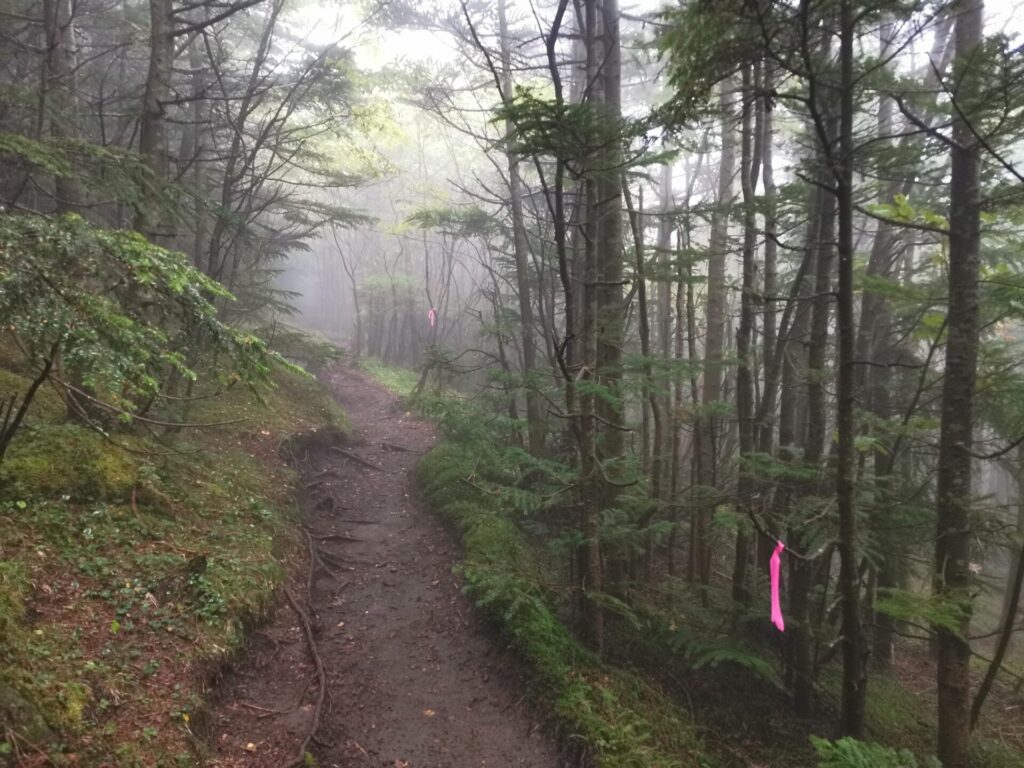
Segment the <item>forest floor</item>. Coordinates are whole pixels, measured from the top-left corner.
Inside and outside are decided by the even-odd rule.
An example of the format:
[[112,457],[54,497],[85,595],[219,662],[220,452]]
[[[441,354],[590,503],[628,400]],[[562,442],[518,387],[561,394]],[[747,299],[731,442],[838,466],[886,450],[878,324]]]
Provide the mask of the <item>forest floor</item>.
[[562,765],[559,751],[530,710],[519,663],[471,607],[452,568],[459,556],[454,538],[419,500],[413,471],[418,460],[436,442],[434,427],[404,411],[399,398],[360,372],[336,367],[324,377],[350,418],[353,439],[344,446],[309,446],[299,468],[306,491],[302,501],[313,560],[292,576],[290,593],[297,604],[310,613],[313,636],[327,679],[323,702],[314,664],[298,615],[286,601],[257,633],[247,653],[221,681],[215,699],[211,726],[212,766],[277,767],[300,755],[301,744],[320,717],[308,750],[322,767],[452,768]]

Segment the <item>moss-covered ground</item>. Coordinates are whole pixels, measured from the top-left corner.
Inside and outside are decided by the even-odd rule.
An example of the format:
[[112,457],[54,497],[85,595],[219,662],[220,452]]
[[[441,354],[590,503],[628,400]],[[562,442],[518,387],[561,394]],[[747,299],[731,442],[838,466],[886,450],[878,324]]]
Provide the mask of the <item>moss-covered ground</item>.
[[[218,427],[178,430],[155,439],[140,431],[113,430],[109,437],[67,420],[61,398],[44,386],[0,469],[0,763],[100,766],[193,766],[201,761],[205,736],[204,691],[212,672],[244,642],[245,630],[265,614],[285,573],[283,564],[296,545],[293,535],[295,479],[280,449],[294,433],[323,428],[344,429],[345,419],[327,392],[312,378],[278,368],[271,385],[256,392],[240,385],[193,404],[184,416],[191,423],[223,423]],[[13,364],[0,371],[0,393],[24,391],[27,382]]]
[[388,365],[375,358],[363,358],[358,363],[358,367],[390,390],[403,397],[409,397],[418,383],[418,375],[410,369]]

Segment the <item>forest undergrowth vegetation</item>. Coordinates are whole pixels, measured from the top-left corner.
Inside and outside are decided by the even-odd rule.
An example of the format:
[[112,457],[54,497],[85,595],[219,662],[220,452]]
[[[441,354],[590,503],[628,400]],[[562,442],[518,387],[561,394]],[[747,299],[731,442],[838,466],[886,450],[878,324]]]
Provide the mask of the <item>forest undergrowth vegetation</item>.
[[[221,665],[242,647],[247,631],[265,617],[297,546],[296,477],[282,448],[294,434],[320,429],[346,429],[345,416],[317,380],[292,367],[274,364],[264,385],[238,384],[191,405],[188,423],[218,423],[216,428],[182,427],[171,440],[122,431],[102,433],[68,417],[64,401],[49,388],[42,389],[0,468],[0,524],[6,533],[0,545],[0,714],[10,727],[0,735],[0,761],[46,758],[52,764],[115,764],[119,766],[192,766],[203,753],[207,730],[206,687]],[[17,355],[7,352],[0,375],[1,391],[24,392]],[[296,358],[298,342],[282,352]]]
[[[820,708],[814,718],[794,718],[781,670],[782,645],[767,632],[767,612],[751,608],[738,614],[725,588],[699,588],[663,574],[655,590],[641,580],[625,582],[619,595],[602,596],[610,618],[604,653],[599,656],[578,639],[572,580],[562,565],[566,551],[579,545],[564,508],[573,470],[553,460],[536,458],[523,449],[516,422],[504,417],[489,398],[437,387],[416,395],[416,372],[364,358],[358,367],[403,398],[407,407],[439,423],[444,438],[417,466],[426,502],[451,526],[461,541],[464,589],[528,665],[536,697],[569,747],[594,766],[688,766],[734,768],[752,765],[817,766],[821,768],[930,768],[937,764],[931,750],[935,737],[934,693],[915,692],[897,675],[877,677],[866,716],[866,739],[833,738],[841,681],[837,662],[823,667],[816,688]],[[971,768],[1012,768],[1020,763],[1017,751],[982,735],[972,745]],[[639,556],[645,543],[638,538],[618,544]],[[723,508],[720,519],[735,526],[736,518]]]

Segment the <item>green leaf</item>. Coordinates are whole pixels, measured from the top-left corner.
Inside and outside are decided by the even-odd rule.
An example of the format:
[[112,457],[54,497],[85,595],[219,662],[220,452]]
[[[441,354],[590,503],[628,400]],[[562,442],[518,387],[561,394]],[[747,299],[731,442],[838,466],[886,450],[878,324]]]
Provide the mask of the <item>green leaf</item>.
[[861,453],[868,453],[874,451],[884,455],[888,455],[889,451],[886,445],[880,439],[867,435],[858,435],[855,439],[855,449]]
[[881,590],[876,602],[876,611],[900,620],[910,621],[918,625],[939,627],[955,634],[960,634],[962,626],[970,611],[970,600],[960,601],[955,598],[929,595],[921,595],[907,590],[895,589]]

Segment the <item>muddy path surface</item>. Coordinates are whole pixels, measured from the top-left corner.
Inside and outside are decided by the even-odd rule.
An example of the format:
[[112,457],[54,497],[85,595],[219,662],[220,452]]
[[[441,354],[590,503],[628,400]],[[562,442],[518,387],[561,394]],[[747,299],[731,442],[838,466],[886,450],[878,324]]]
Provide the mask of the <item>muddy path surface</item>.
[[[305,518],[315,553],[312,581],[307,582],[307,569],[299,569],[288,590],[300,608],[307,610],[307,590],[311,600],[310,622],[327,683],[318,726],[308,748],[322,767],[471,768],[476,766],[550,768],[562,765],[557,748],[540,729],[538,720],[528,709],[517,664],[493,633],[474,613],[451,569],[459,554],[453,538],[419,499],[414,474],[415,464],[436,440],[432,426],[404,412],[398,398],[358,372],[339,367],[325,377],[355,428],[352,440],[343,446],[311,448],[302,462]],[[284,767],[296,758],[318,710],[319,683],[299,617],[285,601],[268,624],[258,631],[248,653],[221,682],[214,696],[210,733],[214,766]]]

